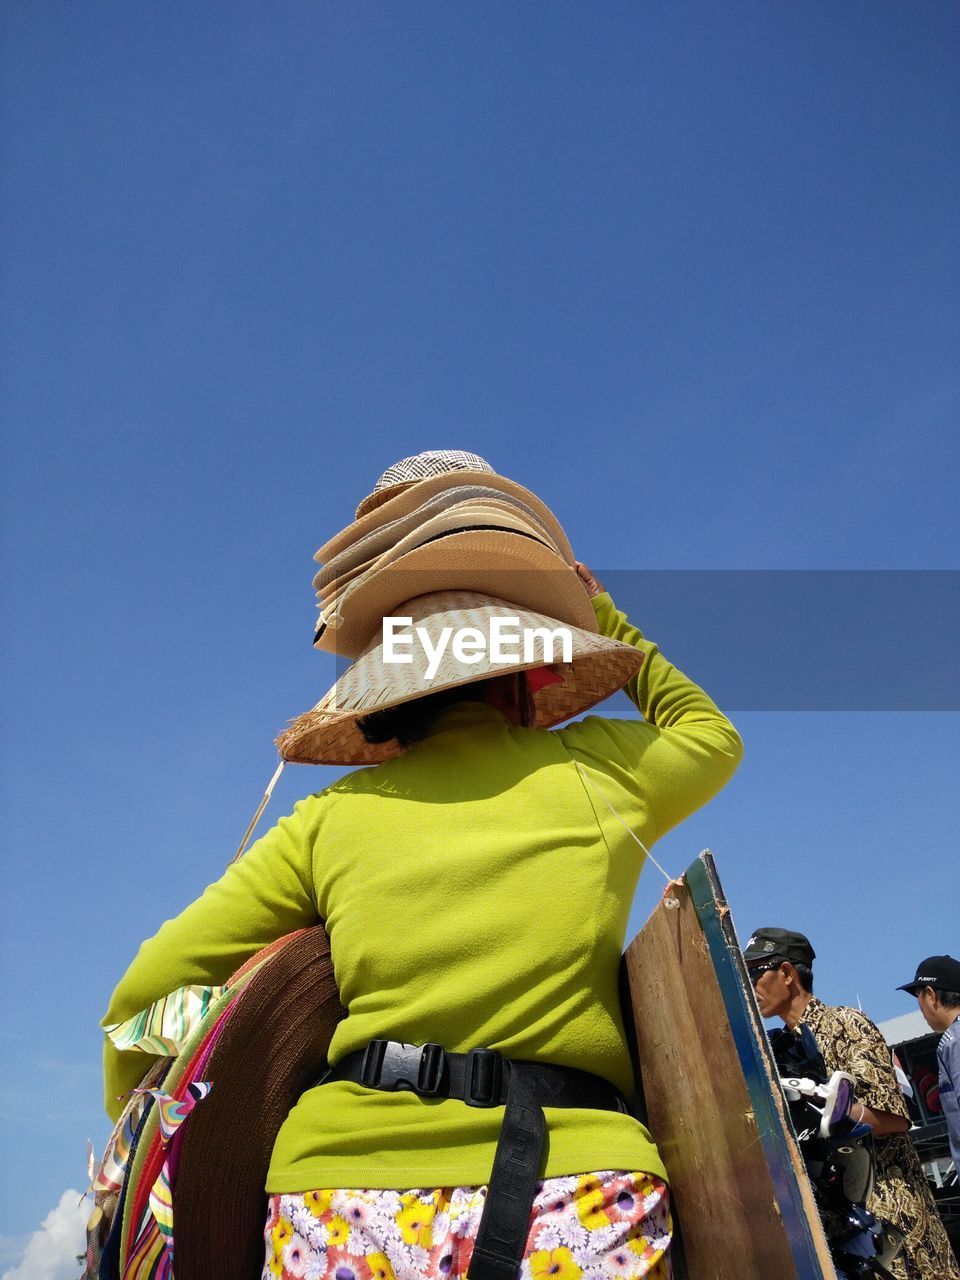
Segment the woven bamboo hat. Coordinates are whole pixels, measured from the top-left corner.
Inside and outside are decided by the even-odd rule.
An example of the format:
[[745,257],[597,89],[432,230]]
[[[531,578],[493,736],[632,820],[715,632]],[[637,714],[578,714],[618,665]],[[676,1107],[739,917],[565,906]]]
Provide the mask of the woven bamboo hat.
[[[316,707],[296,718],[276,741],[282,759],[302,763],[363,765],[377,763],[400,753],[397,743],[368,744],[358,727],[358,719],[429,694],[486,678],[550,665],[564,680],[544,687],[535,694],[536,728],[547,728],[579,714],[621,688],[640,667],[644,656],[636,648],[572,625],[551,614],[539,612],[478,591],[443,590],[403,601],[391,616],[409,618],[412,624],[399,630],[413,637],[403,650],[410,653],[411,662],[387,661],[382,628]],[[550,650],[544,644],[543,635],[559,629],[569,632],[572,661],[562,662],[559,642]],[[445,648],[432,673],[426,647],[415,635],[419,626],[435,651],[445,628],[449,630]],[[496,627],[503,628],[505,643],[517,656],[497,663],[491,650]],[[468,632],[458,652],[453,636],[473,628],[473,658],[467,653]],[[521,642],[506,639],[530,633],[532,648],[528,657]]]

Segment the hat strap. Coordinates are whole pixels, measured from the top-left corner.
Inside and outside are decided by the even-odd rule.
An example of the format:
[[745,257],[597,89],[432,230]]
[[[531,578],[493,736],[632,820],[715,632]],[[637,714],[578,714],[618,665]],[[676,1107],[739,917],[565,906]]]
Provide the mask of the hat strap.
[[583,768],[579,761],[574,761],[576,767],[582,776],[593,788],[601,798],[611,813],[632,838],[641,848],[646,855],[668,882],[668,887],[681,882],[678,877],[671,877],[643,843],[634,831],[625,821],[609,801],[604,793],[589,776]]
[[245,832],[242,840],[236,852],[230,860],[228,866],[233,864],[241,857],[245,850],[252,834],[270,799],[275,786],[285,766],[286,761],[281,760],[266,789],[258,807]]

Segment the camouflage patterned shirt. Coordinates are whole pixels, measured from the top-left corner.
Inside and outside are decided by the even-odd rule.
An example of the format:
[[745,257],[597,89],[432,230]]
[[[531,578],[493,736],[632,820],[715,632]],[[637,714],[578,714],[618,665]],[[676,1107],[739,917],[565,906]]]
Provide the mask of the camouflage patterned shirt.
[[[876,1185],[868,1207],[877,1217],[886,1219],[905,1233],[904,1247],[890,1271],[900,1280],[960,1280],[960,1272],[913,1145],[907,1133],[875,1136]],[[872,1110],[910,1118],[896,1080],[891,1052],[879,1030],[861,1011],[841,1006],[827,1006],[813,996],[800,1019],[814,1034],[829,1073],[838,1070],[847,1072],[856,1080],[856,1098]]]

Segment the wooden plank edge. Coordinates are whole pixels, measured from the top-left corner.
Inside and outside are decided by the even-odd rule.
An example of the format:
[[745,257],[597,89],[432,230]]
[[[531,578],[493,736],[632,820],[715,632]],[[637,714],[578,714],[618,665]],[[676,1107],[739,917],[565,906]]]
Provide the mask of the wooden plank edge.
[[[738,1009],[745,1016],[729,1019],[733,1036],[777,1198],[778,1208],[789,1238],[804,1240],[803,1259],[796,1259],[798,1280],[835,1280],[836,1274],[784,1097],[779,1088],[779,1074],[767,1036],[757,1012],[745,995],[749,980],[728,907],[721,888],[712,852],[705,849],[686,871],[684,877],[714,965],[722,996],[728,1009]],[[776,1086],[771,1090],[757,1071],[758,1056],[764,1062]],[[784,1176],[784,1165],[792,1166],[796,1176],[793,1180]]]

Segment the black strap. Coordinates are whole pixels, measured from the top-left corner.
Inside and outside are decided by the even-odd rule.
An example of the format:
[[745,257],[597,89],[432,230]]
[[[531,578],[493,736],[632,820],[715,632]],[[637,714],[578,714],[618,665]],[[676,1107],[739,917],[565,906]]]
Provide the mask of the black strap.
[[530,1077],[511,1073],[505,1110],[484,1206],[468,1272],[469,1280],[516,1280],[523,1256],[546,1136],[546,1119]]
[[363,1050],[349,1054],[327,1073],[322,1082],[343,1078],[378,1090],[409,1090],[425,1097],[457,1098],[472,1106],[487,1107],[506,1105],[469,1270],[469,1280],[516,1280],[521,1263],[546,1139],[545,1105],[628,1111],[620,1091],[601,1077],[571,1068],[504,1058],[498,1052],[477,1047],[466,1054],[449,1053],[437,1044],[417,1046],[376,1039]]

